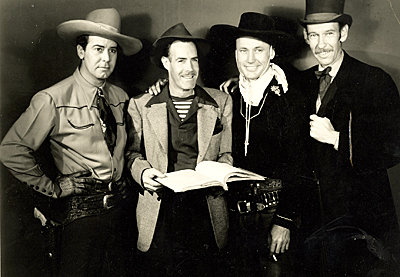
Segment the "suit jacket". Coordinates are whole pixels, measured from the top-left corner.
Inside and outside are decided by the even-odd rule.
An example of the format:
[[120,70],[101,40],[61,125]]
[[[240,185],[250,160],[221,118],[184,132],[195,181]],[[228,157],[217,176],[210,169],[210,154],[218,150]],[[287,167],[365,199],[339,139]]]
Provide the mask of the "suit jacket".
[[[128,137],[127,159],[129,168],[135,181],[142,186],[142,174],[144,170],[153,167],[164,173],[167,172],[168,162],[168,127],[167,106],[165,102],[152,104],[151,100],[168,92],[167,86],[160,95],[154,97],[148,94],[143,94],[130,100],[128,111],[131,118],[131,125],[128,131]],[[202,103],[198,103],[199,107],[197,112],[198,142],[199,153],[197,159],[197,164],[206,160],[224,162],[232,164],[231,150],[232,138],[231,124],[232,118],[232,100],[230,96],[215,89],[204,88],[205,92],[213,98],[219,107]],[[156,225],[161,200],[157,197],[156,193],[151,194],[144,189],[139,196],[137,211],[139,235],[138,246],[140,250],[145,251],[149,249]],[[228,219],[226,202],[223,196],[215,197],[207,197],[207,202],[217,245],[220,249],[227,243]],[[218,117],[223,127],[223,131],[213,135],[216,124]],[[196,86],[195,91],[204,89]]]
[[[350,215],[356,218],[360,226],[383,239],[389,233],[398,233],[397,219],[386,169],[400,162],[400,100],[397,88],[391,77],[381,69],[363,63],[351,57],[346,52],[343,61],[336,76],[328,89],[317,115],[329,118],[335,130],[340,132],[339,143],[339,149],[335,150],[332,145],[321,143],[315,140],[313,145],[314,167],[319,183],[322,218],[325,223],[343,215]],[[311,114],[315,114],[315,105],[318,94],[318,81],[314,73],[318,67],[314,67],[304,72],[304,80],[309,80],[304,86],[304,92],[308,93]]]

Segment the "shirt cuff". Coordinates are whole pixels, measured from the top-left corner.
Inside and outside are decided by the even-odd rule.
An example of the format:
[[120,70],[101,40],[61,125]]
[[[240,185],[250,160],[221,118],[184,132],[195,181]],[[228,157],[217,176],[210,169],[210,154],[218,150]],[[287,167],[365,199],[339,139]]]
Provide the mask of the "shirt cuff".
[[332,145],[334,145],[334,149],[337,150],[338,150],[339,144],[339,142],[340,132],[336,132],[336,139],[334,144]]

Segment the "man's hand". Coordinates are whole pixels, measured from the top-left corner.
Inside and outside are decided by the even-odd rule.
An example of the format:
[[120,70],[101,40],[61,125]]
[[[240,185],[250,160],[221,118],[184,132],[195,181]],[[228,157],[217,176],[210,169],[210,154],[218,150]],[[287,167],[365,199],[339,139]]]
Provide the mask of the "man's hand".
[[162,92],[163,87],[167,84],[169,80],[167,79],[158,79],[153,85],[148,88],[148,90],[144,91],[150,93],[152,95],[157,95]]
[[310,116],[311,121],[310,122],[310,136],[315,139],[323,143],[326,143],[334,145],[337,150],[337,144],[339,137],[339,132],[335,131],[329,119],[325,117],[320,117],[314,114]]
[[57,177],[54,183],[55,188],[55,192],[58,198],[60,198],[72,195],[89,195],[89,189],[97,184],[99,181],[93,178],[90,169],[85,171],[77,172],[72,174],[64,175]]
[[271,236],[270,253],[275,254],[283,253],[289,249],[290,237],[290,230],[284,227],[277,225],[273,224],[271,231]]
[[167,176],[154,168],[150,168],[145,170],[144,169],[142,176],[142,181],[145,189],[154,192],[156,192],[162,189],[163,185],[153,180],[158,177],[161,178],[163,178]]
[[[222,91],[228,94],[233,92],[238,86],[239,78],[237,77],[233,77],[228,80],[222,83],[219,88]],[[230,90],[229,88],[232,84],[232,88]]]

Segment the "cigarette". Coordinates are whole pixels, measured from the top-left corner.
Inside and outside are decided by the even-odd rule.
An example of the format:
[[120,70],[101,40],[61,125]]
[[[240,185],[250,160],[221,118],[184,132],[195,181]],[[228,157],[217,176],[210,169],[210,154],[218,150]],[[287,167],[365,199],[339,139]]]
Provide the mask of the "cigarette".
[[272,256],[275,262],[277,262],[278,261],[275,255],[273,254]]

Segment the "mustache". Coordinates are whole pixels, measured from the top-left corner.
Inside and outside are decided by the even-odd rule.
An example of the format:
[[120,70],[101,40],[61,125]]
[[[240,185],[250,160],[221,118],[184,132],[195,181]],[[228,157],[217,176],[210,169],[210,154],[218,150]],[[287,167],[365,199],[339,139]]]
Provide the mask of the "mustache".
[[323,48],[316,47],[315,49],[315,53],[318,54],[325,52],[333,51],[333,50],[331,47],[327,47]]
[[197,71],[193,70],[188,71],[182,72],[182,75],[187,76],[196,76],[197,75]]

